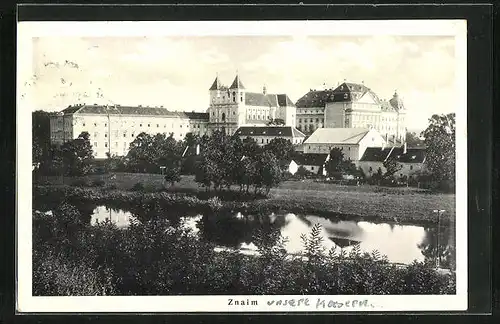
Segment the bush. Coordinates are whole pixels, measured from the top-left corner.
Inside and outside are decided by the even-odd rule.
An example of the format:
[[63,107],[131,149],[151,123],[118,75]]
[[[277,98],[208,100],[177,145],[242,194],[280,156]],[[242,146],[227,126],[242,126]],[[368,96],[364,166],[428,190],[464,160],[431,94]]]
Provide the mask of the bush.
[[64,204],[56,209],[54,216],[34,214],[33,277],[33,290],[35,295],[135,295],[272,294],[359,294],[363,295],[384,294],[455,294],[455,273],[445,274],[435,271],[430,264],[416,262],[406,267],[401,267],[390,263],[376,251],[370,254],[360,252],[357,245],[350,254],[322,250],[321,245],[322,239],[320,226],[314,226],[309,235],[303,237],[304,254],[300,256],[287,256],[284,247],[285,241],[278,228],[263,224],[254,232],[253,241],[258,249],[258,256],[245,256],[235,252],[215,252],[213,243],[202,240],[185,227],[173,227],[169,221],[156,218],[140,223],[132,223],[127,231],[120,230],[108,222],[91,225],[79,221],[78,213],[72,205]]
[[91,186],[91,182],[87,179],[82,178],[78,178],[71,182],[71,186],[78,187],[87,187]]
[[92,181],[92,186],[95,187],[102,187],[106,185],[105,181],[101,179],[97,179],[97,180]]
[[132,188],[130,189],[133,191],[144,191],[145,187],[144,186],[141,182],[137,182],[139,183],[134,184]]

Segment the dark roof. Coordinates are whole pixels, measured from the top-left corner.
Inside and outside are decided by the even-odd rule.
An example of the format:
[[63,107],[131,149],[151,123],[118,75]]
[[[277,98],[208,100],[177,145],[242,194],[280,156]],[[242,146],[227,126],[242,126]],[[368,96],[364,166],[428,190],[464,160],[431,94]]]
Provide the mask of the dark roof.
[[281,137],[279,136],[288,137],[298,137],[302,136],[304,137],[306,136],[291,126],[243,126],[239,127],[235,133],[235,135],[242,136],[268,136]]
[[384,148],[376,147],[368,147],[365,151],[360,161],[383,162],[386,158],[391,157],[395,158],[397,162],[406,163],[423,163],[425,159],[426,153],[425,148],[407,148],[406,154],[404,154],[404,147],[388,147]]
[[404,109],[404,105],[402,100],[397,93],[396,91],[393,96],[394,97],[389,100],[390,105],[396,110],[400,110]]
[[322,166],[325,162],[328,156],[328,154],[313,153],[306,153],[304,154],[297,154],[297,155],[293,157],[293,161],[295,161],[299,166],[306,165]]
[[291,99],[285,94],[268,94],[249,92],[245,92],[245,105],[250,106],[257,106],[278,107],[289,106],[293,107],[294,105]]
[[208,113],[196,112],[172,112],[165,108],[134,106],[122,106],[118,105],[114,106],[96,105],[76,105],[78,106],[69,107],[63,110],[64,113],[91,114],[100,114],[121,115],[133,115],[156,116],[167,116],[194,119],[203,119],[208,121],[209,117]]
[[298,98],[297,102],[294,104],[299,108],[324,107],[330,95],[332,94],[333,90],[324,90],[318,91],[314,90],[310,90],[309,92],[299,99]]
[[362,84],[351,83],[347,82],[342,82],[338,87],[334,89],[329,99],[330,101],[335,102],[356,101],[363,97],[365,94],[369,94],[373,99],[376,103],[380,103],[379,97],[369,88]]
[[281,107],[288,106],[293,107],[295,106],[291,99],[285,94],[279,94],[277,95],[278,105]]
[[217,76],[214,81],[212,85],[209,90],[216,90],[221,88],[221,84],[219,80],[218,76]]
[[229,89],[234,89],[238,88],[241,89],[245,89],[245,88],[242,83],[238,75],[237,74],[232,84]]
[[209,115],[208,113],[196,112],[184,112],[183,114],[190,119],[203,119],[208,121],[209,119]]
[[74,106],[70,106],[63,110],[61,111],[65,114],[70,114],[74,113],[79,110],[79,109],[83,107],[80,105],[76,105]]
[[343,82],[334,89],[316,90],[311,90],[296,102],[296,107],[301,108],[324,107],[327,102],[333,102],[356,101],[363,97],[367,93],[371,96],[376,103],[380,103],[381,101],[379,97],[369,88],[362,84]]

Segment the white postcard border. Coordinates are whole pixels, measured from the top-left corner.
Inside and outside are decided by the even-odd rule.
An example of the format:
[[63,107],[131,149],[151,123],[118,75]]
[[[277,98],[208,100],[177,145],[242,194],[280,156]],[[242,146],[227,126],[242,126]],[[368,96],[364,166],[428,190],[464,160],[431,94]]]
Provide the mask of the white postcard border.
[[[205,21],[153,22],[18,22],[17,86],[18,92],[17,121],[17,193],[16,198],[17,222],[17,289],[16,308],[18,312],[40,313],[75,312],[136,312],[140,313],[163,312],[259,312],[351,311],[458,311],[467,309],[467,98],[466,20],[394,20],[388,21],[244,21],[209,22]],[[43,297],[32,296],[32,220],[31,173],[23,170],[31,170],[31,121],[32,104],[26,82],[32,77],[32,37],[65,36],[71,37],[84,36],[146,36],[154,36],[265,35],[269,36],[342,35],[433,35],[437,36],[454,35],[456,42],[456,149],[456,208],[457,294],[445,296],[426,295],[422,296],[147,296]],[[272,300],[310,298],[310,306],[268,306],[267,302]],[[331,301],[336,301],[331,304],[343,307],[316,308],[318,298],[325,301],[326,305]],[[228,306],[228,299],[242,301],[249,300],[250,305]],[[256,300],[258,305],[251,305],[251,300]],[[352,307],[354,299],[357,306]]]

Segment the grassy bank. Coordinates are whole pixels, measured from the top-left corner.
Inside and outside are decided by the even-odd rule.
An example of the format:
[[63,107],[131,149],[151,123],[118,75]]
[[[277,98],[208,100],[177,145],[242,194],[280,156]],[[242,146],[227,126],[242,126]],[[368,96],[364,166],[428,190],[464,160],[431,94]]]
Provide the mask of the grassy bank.
[[33,213],[33,295],[138,295],[261,294],[319,294],[354,294],[358,295],[381,294],[455,294],[455,273],[437,273],[430,264],[416,262],[406,267],[398,267],[376,253],[368,254],[354,250],[349,255],[343,254],[326,253],[320,249],[321,239],[318,235],[320,228],[315,226],[304,242],[306,261],[301,257],[289,257],[284,251],[280,234],[263,227],[253,239],[259,250],[260,256],[247,256],[233,252],[215,252],[213,244],[200,240],[186,228],[172,227],[167,220],[159,219],[137,224],[133,223],[127,231],[119,230],[111,223],[102,223],[92,226],[82,221],[78,211],[73,205],[60,204],[51,215]]
[[430,194],[404,188],[355,187],[333,185],[320,183],[307,183],[297,182],[295,187],[291,187],[290,183],[284,183],[281,187],[273,189],[269,197],[264,199],[254,199],[250,196],[241,196],[235,191],[222,193],[222,199],[209,198],[217,193],[207,193],[203,190],[192,190],[193,180],[184,178],[180,185],[167,190],[157,191],[161,188],[147,188],[143,191],[138,192],[126,187],[122,189],[110,189],[109,184],[104,187],[83,188],[65,185],[51,185],[35,186],[35,198],[42,201],[59,201],[63,199],[108,204],[126,209],[127,206],[139,206],[151,208],[158,204],[163,207],[190,210],[195,210],[199,212],[241,212],[245,214],[268,214],[272,212],[306,214],[312,214],[332,218],[343,219],[398,222],[403,224],[408,223],[427,223],[437,221],[437,215],[432,213],[432,209],[445,209],[446,213],[441,216],[441,221],[445,222],[455,217],[454,206],[454,195]]

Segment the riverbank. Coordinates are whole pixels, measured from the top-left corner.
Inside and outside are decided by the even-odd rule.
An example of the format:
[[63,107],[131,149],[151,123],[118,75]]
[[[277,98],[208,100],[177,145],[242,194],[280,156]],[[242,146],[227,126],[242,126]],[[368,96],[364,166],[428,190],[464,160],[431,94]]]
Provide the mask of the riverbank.
[[[78,187],[66,185],[39,185],[34,187],[34,196],[36,200],[48,202],[67,200],[75,202],[88,202],[108,204],[119,206],[145,206],[152,209],[156,206],[189,211],[193,210],[199,212],[235,213],[240,212],[245,215],[280,213],[312,214],[329,218],[354,220],[379,221],[387,221],[405,224],[423,224],[437,222],[437,214],[432,212],[434,209],[446,210],[441,216],[440,222],[445,223],[455,218],[455,195],[434,194],[397,188],[363,187],[354,187],[333,185],[318,183],[305,183],[297,182],[297,187],[291,187],[290,182],[284,183],[279,187],[272,190],[269,198],[257,199],[252,199],[248,196],[238,197],[238,192],[229,192],[234,199],[227,199],[209,198],[212,194],[202,191],[191,191],[186,188],[190,183],[186,180],[183,186],[161,191],[157,188],[146,190],[153,192],[135,191],[128,189],[111,189],[112,187]],[[309,189],[302,189],[307,185]]]

